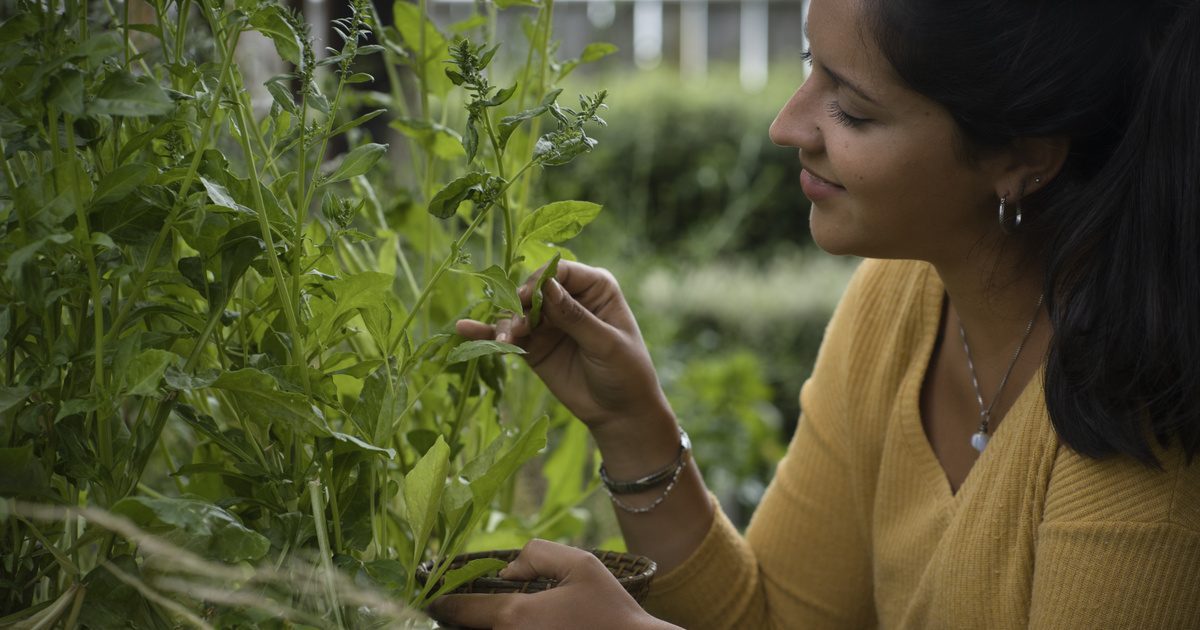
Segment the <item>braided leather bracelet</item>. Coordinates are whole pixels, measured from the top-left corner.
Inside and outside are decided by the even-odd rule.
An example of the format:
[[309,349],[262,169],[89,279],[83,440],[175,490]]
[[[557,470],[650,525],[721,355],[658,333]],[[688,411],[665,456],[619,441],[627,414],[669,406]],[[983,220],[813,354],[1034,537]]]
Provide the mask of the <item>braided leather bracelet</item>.
[[[680,427],[680,449],[676,461],[664,468],[632,481],[626,482],[613,481],[608,475],[602,462],[600,469],[600,477],[610,498],[615,505],[626,512],[637,513],[649,512],[662,503],[676,485],[679,476],[687,465],[688,455],[691,450],[691,443],[688,434]],[[631,506],[617,498],[617,494],[636,494],[657,486],[667,482],[667,488],[648,506],[639,508]]]

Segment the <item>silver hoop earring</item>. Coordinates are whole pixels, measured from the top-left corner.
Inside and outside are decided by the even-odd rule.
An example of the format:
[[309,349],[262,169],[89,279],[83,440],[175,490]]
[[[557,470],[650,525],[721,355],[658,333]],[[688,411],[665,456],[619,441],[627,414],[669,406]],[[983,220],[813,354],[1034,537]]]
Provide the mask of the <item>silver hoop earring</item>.
[[1006,218],[1007,202],[1007,196],[1001,196],[998,211],[998,218],[999,224],[1002,228],[1006,228],[1007,216]]
[[1020,227],[1022,222],[1022,209],[1019,203],[1016,207],[1016,213],[1014,219],[1014,229]]

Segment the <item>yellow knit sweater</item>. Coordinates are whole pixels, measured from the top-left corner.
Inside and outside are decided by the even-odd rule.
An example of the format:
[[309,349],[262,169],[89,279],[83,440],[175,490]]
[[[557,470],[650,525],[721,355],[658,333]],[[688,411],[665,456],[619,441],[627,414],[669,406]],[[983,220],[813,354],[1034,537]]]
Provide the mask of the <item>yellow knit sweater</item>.
[[786,456],[743,538],[720,512],[701,546],[681,567],[656,579],[646,609],[689,630],[708,628],[901,628],[905,629],[1108,628],[1200,628],[1200,462],[1186,467],[1179,449],[1159,451],[1165,470],[1151,470],[1127,458],[1086,459],[1061,444],[1048,419],[1040,375],[1025,388],[957,493],[953,492],[925,436],[919,414],[918,395],[937,332],[944,291],[937,274],[927,264],[904,261],[867,261],[861,266],[831,321],[813,375],[801,392],[803,416]]

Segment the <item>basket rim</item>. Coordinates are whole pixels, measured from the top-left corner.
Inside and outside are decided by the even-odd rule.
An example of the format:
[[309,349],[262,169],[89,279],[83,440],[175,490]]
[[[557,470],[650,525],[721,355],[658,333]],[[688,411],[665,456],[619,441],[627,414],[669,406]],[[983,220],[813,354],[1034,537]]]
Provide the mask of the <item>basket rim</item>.
[[[631,559],[635,562],[645,561],[646,565],[640,572],[620,577],[614,576],[621,585],[635,584],[642,581],[652,579],[657,570],[657,563],[648,557],[638,554],[593,548],[585,550],[603,560],[605,556]],[[472,583],[498,587],[518,588],[531,583],[538,583],[550,586],[557,585],[558,581],[552,578],[540,577],[530,580],[512,580],[496,577],[483,576],[471,581]],[[521,551],[521,549],[501,549],[466,553],[455,556],[450,566],[459,563],[464,564],[472,560],[484,558],[492,558],[507,559],[511,562]],[[427,582],[433,570],[434,560],[426,560],[418,565],[416,572],[417,579],[423,583]]]

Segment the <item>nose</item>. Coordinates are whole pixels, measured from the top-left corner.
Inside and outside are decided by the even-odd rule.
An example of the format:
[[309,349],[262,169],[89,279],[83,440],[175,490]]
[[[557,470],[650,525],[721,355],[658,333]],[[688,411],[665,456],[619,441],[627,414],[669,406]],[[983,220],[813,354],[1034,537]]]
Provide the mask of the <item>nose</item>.
[[773,143],[780,146],[795,147],[810,153],[820,150],[823,140],[818,118],[815,114],[809,81],[805,81],[798,89],[779,112],[770,127],[769,136]]

